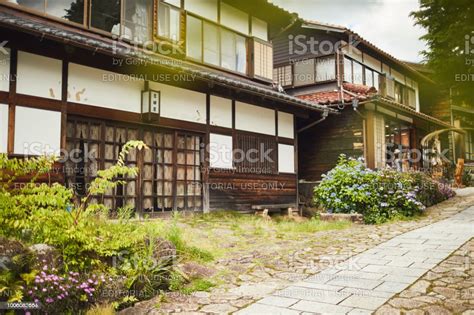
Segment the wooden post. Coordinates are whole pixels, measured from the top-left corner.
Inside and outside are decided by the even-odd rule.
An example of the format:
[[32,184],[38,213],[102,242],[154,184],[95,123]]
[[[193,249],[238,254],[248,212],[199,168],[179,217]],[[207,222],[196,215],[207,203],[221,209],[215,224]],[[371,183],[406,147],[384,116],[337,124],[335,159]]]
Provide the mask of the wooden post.
[[369,168],[374,169],[376,165],[375,160],[376,151],[375,134],[375,115],[374,111],[373,111],[368,110],[366,115],[367,119],[366,120],[366,140],[365,138],[366,143],[365,144],[367,148],[367,155],[366,159],[367,165]]
[[457,165],[455,173],[455,183],[456,187],[461,188],[463,187],[463,182],[462,182],[464,170],[464,159],[458,159]]
[[9,109],[8,126],[8,130],[7,151],[9,155],[14,154],[14,148],[15,128],[16,98],[17,76],[17,69],[18,53],[17,49],[12,48],[10,52],[11,56],[10,61],[10,72],[9,97],[8,101]]
[[202,180],[203,190],[202,188],[203,196],[203,213],[210,213],[210,193],[209,188],[210,166],[209,159],[210,159],[208,150],[210,141],[210,99],[211,99],[209,94],[207,94],[206,99],[206,132],[204,142],[204,147],[200,149],[203,150],[203,154],[204,159],[202,163],[204,169],[202,174],[203,176]]

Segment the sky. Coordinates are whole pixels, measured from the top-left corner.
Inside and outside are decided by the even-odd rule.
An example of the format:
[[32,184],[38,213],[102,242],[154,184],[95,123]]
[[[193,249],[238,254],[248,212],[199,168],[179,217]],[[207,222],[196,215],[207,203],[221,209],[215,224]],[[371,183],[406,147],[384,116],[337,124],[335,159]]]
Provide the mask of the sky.
[[370,42],[399,59],[404,61],[421,62],[423,59],[419,52],[426,48],[424,42],[419,39],[424,33],[423,28],[414,25],[414,20],[409,16],[410,12],[418,9],[419,5],[419,0],[270,0],[275,4],[289,11],[298,13],[300,17],[307,19],[340,25],[344,26],[351,29]]

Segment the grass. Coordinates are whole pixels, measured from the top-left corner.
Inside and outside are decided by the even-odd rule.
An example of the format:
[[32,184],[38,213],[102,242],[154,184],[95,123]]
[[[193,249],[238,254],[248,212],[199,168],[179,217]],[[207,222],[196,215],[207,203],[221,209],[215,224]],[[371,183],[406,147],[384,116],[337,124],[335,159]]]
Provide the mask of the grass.
[[[201,214],[178,219],[182,231],[181,240],[188,246],[199,248],[205,253],[209,254],[202,257],[202,253],[194,254],[204,262],[210,262],[212,257],[215,259],[226,258],[230,253],[238,254],[257,247],[258,244],[272,242],[276,239],[287,239],[291,240],[303,238],[306,238],[308,234],[331,230],[339,230],[348,228],[353,224],[349,222],[331,222],[321,221],[315,218],[311,219],[302,219],[301,222],[292,220],[282,216],[277,216],[270,220],[254,215],[243,214],[233,211],[221,211],[205,214]],[[187,252],[190,252],[188,247]]]
[[314,233],[322,231],[335,230],[339,230],[344,229],[350,227],[353,223],[346,221],[340,221],[330,222],[318,220],[313,218],[303,222],[297,222],[285,220],[276,223],[277,228],[280,233]]
[[[325,222],[315,218],[311,219],[302,219],[297,221],[281,216],[274,217],[270,220],[254,215],[248,215],[230,211],[222,211],[205,214],[184,217],[178,214],[170,220],[156,220],[157,229],[161,232],[163,236],[174,244],[180,256],[181,262],[195,262],[217,271],[211,278],[205,278],[187,279],[176,270],[171,275],[169,288],[173,291],[188,294],[198,291],[208,291],[212,288],[221,284],[222,280],[226,274],[229,276],[239,272],[229,266],[217,268],[216,261],[223,259],[233,259],[253,253],[265,251],[278,242],[294,242],[307,239],[312,234],[323,231],[347,229],[351,226],[351,222]],[[257,256],[252,263],[265,265],[265,261],[258,261]],[[144,224],[153,225],[155,220],[151,220]]]
[[188,244],[188,243],[183,237],[183,231],[177,225],[174,221],[170,226],[165,237],[175,245],[177,251],[182,258],[189,260],[201,262],[209,262],[214,260],[214,256],[210,252]]

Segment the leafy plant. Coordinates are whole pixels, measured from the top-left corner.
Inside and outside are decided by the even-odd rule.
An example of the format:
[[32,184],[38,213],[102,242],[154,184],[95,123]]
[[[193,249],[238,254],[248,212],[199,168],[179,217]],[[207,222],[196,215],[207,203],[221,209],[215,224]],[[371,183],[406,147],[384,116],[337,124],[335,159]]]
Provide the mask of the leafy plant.
[[[36,182],[40,177],[48,179],[48,175],[55,160],[47,157],[19,160],[0,155],[0,230],[0,234],[30,244],[46,244],[55,248],[60,254],[62,263],[58,270],[47,267],[43,270],[33,270],[31,266],[38,265],[28,263],[23,270],[10,270],[1,274],[0,285],[0,294],[4,295],[8,291],[10,300],[19,302],[23,299],[36,300],[45,305],[45,311],[49,313],[61,312],[65,313],[84,310],[94,304],[107,304],[119,308],[131,305],[139,300],[150,298],[163,290],[168,290],[171,281],[169,276],[175,260],[163,257],[168,249],[175,253],[173,243],[180,258],[201,261],[209,261],[213,259],[213,255],[194,246],[190,246],[184,239],[175,219],[170,223],[164,221],[142,222],[133,219],[133,210],[130,206],[119,209],[116,220],[110,220],[108,216],[110,210],[103,205],[91,202],[95,198],[123,184],[123,178],[132,178],[138,175],[138,168],[126,166],[125,160],[128,153],[135,149],[140,150],[148,148],[140,141],[131,141],[124,146],[115,165],[106,170],[99,171],[96,179],[90,184],[85,197],[73,204],[74,191],[58,184],[52,184],[48,181],[40,184]],[[187,285],[200,289],[211,286],[203,280]],[[103,287],[107,288],[112,296],[101,297],[96,294]],[[23,185],[14,184],[25,175],[32,179]],[[103,281],[101,275],[106,279],[112,277],[114,281]],[[84,277],[91,274],[91,278]]]
[[55,268],[51,268],[45,265],[39,274],[35,276],[33,283],[30,283],[26,290],[28,299],[37,303],[41,303],[43,312],[50,314],[60,314],[77,312],[85,309],[96,300],[99,295],[100,289],[107,280],[103,275],[92,274],[89,278],[76,272],[70,272],[65,275],[61,275]]
[[403,173],[390,169],[375,171],[369,169],[359,160],[349,159],[342,155],[336,167],[323,177],[323,182],[314,189],[314,202],[326,208],[329,212],[340,213],[358,213],[363,214],[366,223],[381,223],[396,217],[411,217],[421,213],[427,207],[453,197],[454,193],[449,186],[436,182],[426,175],[420,172],[409,172]]

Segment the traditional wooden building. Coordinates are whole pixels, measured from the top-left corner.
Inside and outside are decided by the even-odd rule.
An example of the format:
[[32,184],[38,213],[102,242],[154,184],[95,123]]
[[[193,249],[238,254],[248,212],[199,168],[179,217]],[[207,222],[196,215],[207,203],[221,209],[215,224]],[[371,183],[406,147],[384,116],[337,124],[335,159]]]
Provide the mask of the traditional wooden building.
[[130,140],[142,140],[151,148],[143,152],[131,152],[127,161],[128,165],[141,167],[139,178],[123,178],[127,183],[99,199],[112,210],[129,205],[140,213],[154,215],[176,210],[202,211],[224,209],[247,209],[256,204],[297,204],[298,136],[296,125],[325,113],[332,114],[338,111],[281,92],[272,83],[273,51],[271,40],[296,21],[293,15],[263,0],[125,0],[121,1],[95,0],[39,1],[11,0],[0,2],[0,34],[2,39],[0,71],[0,151],[13,156],[56,154],[62,157],[63,179],[80,197],[100,170],[113,165],[123,144]]
[[[424,97],[431,101],[422,103],[420,110],[424,113],[450,124],[455,128],[459,129],[459,131],[453,131],[449,133],[450,142],[450,155],[455,162],[459,159],[464,159],[467,164],[474,166],[474,105],[465,103],[456,102],[451,96],[455,93],[454,89],[450,91],[440,90],[430,85],[426,89],[430,93]],[[433,72],[427,65],[418,63],[407,63],[421,73],[429,77],[433,76]]]
[[[421,90],[425,85],[429,86],[432,82],[426,76],[365,40],[359,35],[347,28],[310,21],[301,21],[274,40],[274,79],[290,94],[304,100],[326,105],[339,110],[341,115],[314,122],[314,118],[306,121],[298,121],[297,130],[299,141],[298,149],[300,178],[307,181],[317,181],[336,164],[338,157],[341,153],[354,157],[364,157],[370,168],[383,168],[387,166],[397,166],[401,169],[428,167],[431,161],[428,151],[420,145],[422,138],[434,130],[450,128],[450,124],[421,112],[422,105],[429,100],[430,90]],[[440,139],[445,147],[448,139]]]

